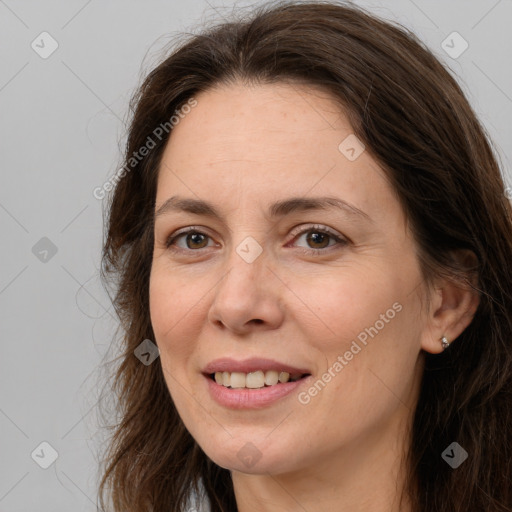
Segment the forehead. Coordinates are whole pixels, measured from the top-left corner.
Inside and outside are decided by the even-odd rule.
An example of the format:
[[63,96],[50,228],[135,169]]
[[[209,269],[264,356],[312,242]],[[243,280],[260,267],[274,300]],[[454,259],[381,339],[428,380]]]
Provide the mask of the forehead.
[[185,157],[190,164],[195,161],[215,164],[224,159],[252,160],[256,164],[261,161],[268,162],[271,158],[293,162],[306,156],[311,158],[310,152],[321,140],[323,150],[327,150],[329,154],[337,156],[339,133],[352,133],[351,127],[340,108],[327,93],[301,85],[278,84],[248,85],[237,84],[219,86],[195,96],[197,104],[173,129],[167,146],[170,160],[175,161]]
[[247,201],[252,197],[277,200],[285,196],[336,195],[364,210],[382,208],[375,196],[385,203],[387,182],[381,169],[363,148],[355,146],[356,151],[362,153],[355,159],[349,159],[341,149],[347,139],[354,147],[353,130],[339,103],[323,90],[296,84],[232,85],[219,86],[194,96],[198,104],[187,113],[173,129],[162,158],[157,193],[157,205],[172,195],[211,199],[229,203]]

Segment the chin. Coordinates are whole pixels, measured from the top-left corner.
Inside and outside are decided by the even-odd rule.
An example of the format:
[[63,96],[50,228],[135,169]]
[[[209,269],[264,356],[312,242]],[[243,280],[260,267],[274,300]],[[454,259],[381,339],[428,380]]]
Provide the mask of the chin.
[[242,438],[233,438],[228,441],[216,441],[210,437],[207,443],[201,444],[201,448],[214,463],[227,470],[256,475],[286,473],[296,470],[300,465],[300,461],[290,457],[290,453],[300,453],[300,447],[292,447],[276,439],[270,441],[264,438],[266,434],[261,436],[262,442],[251,441],[251,435],[247,434]]

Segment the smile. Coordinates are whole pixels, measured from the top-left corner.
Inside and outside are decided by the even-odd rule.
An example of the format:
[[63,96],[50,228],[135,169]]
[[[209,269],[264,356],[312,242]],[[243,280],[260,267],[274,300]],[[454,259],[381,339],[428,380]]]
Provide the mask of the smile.
[[298,367],[271,359],[261,358],[254,358],[243,360],[237,360],[230,358],[222,358],[209,362],[202,370],[207,393],[218,404],[229,409],[260,409],[278,403],[301,387],[306,386],[312,377],[311,371],[304,367]]
[[260,370],[248,373],[238,372],[216,372],[210,375],[210,376],[217,384],[228,388],[235,389],[247,388],[248,389],[259,389],[265,387],[274,386],[291,381],[294,382],[302,378],[308,374],[297,373],[291,374],[285,371],[268,370],[268,371]]

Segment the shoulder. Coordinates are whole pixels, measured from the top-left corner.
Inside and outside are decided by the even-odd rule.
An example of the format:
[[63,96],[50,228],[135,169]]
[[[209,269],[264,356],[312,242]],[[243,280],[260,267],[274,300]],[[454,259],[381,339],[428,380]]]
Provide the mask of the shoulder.
[[187,512],[211,512],[210,504],[204,488],[201,481],[199,485],[200,491],[199,495],[193,491],[190,492],[185,510]]

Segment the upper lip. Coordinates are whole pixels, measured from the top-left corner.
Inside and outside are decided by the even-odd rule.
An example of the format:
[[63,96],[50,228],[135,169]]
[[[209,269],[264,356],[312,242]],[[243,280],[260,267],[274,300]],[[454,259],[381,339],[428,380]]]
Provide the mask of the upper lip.
[[212,361],[205,366],[202,373],[209,374],[220,372],[235,372],[248,373],[260,370],[265,371],[275,370],[273,371],[284,371],[293,374],[306,374],[310,372],[306,369],[292,366],[275,360],[264,358],[253,358],[242,360],[237,360],[230,358],[220,358]]

